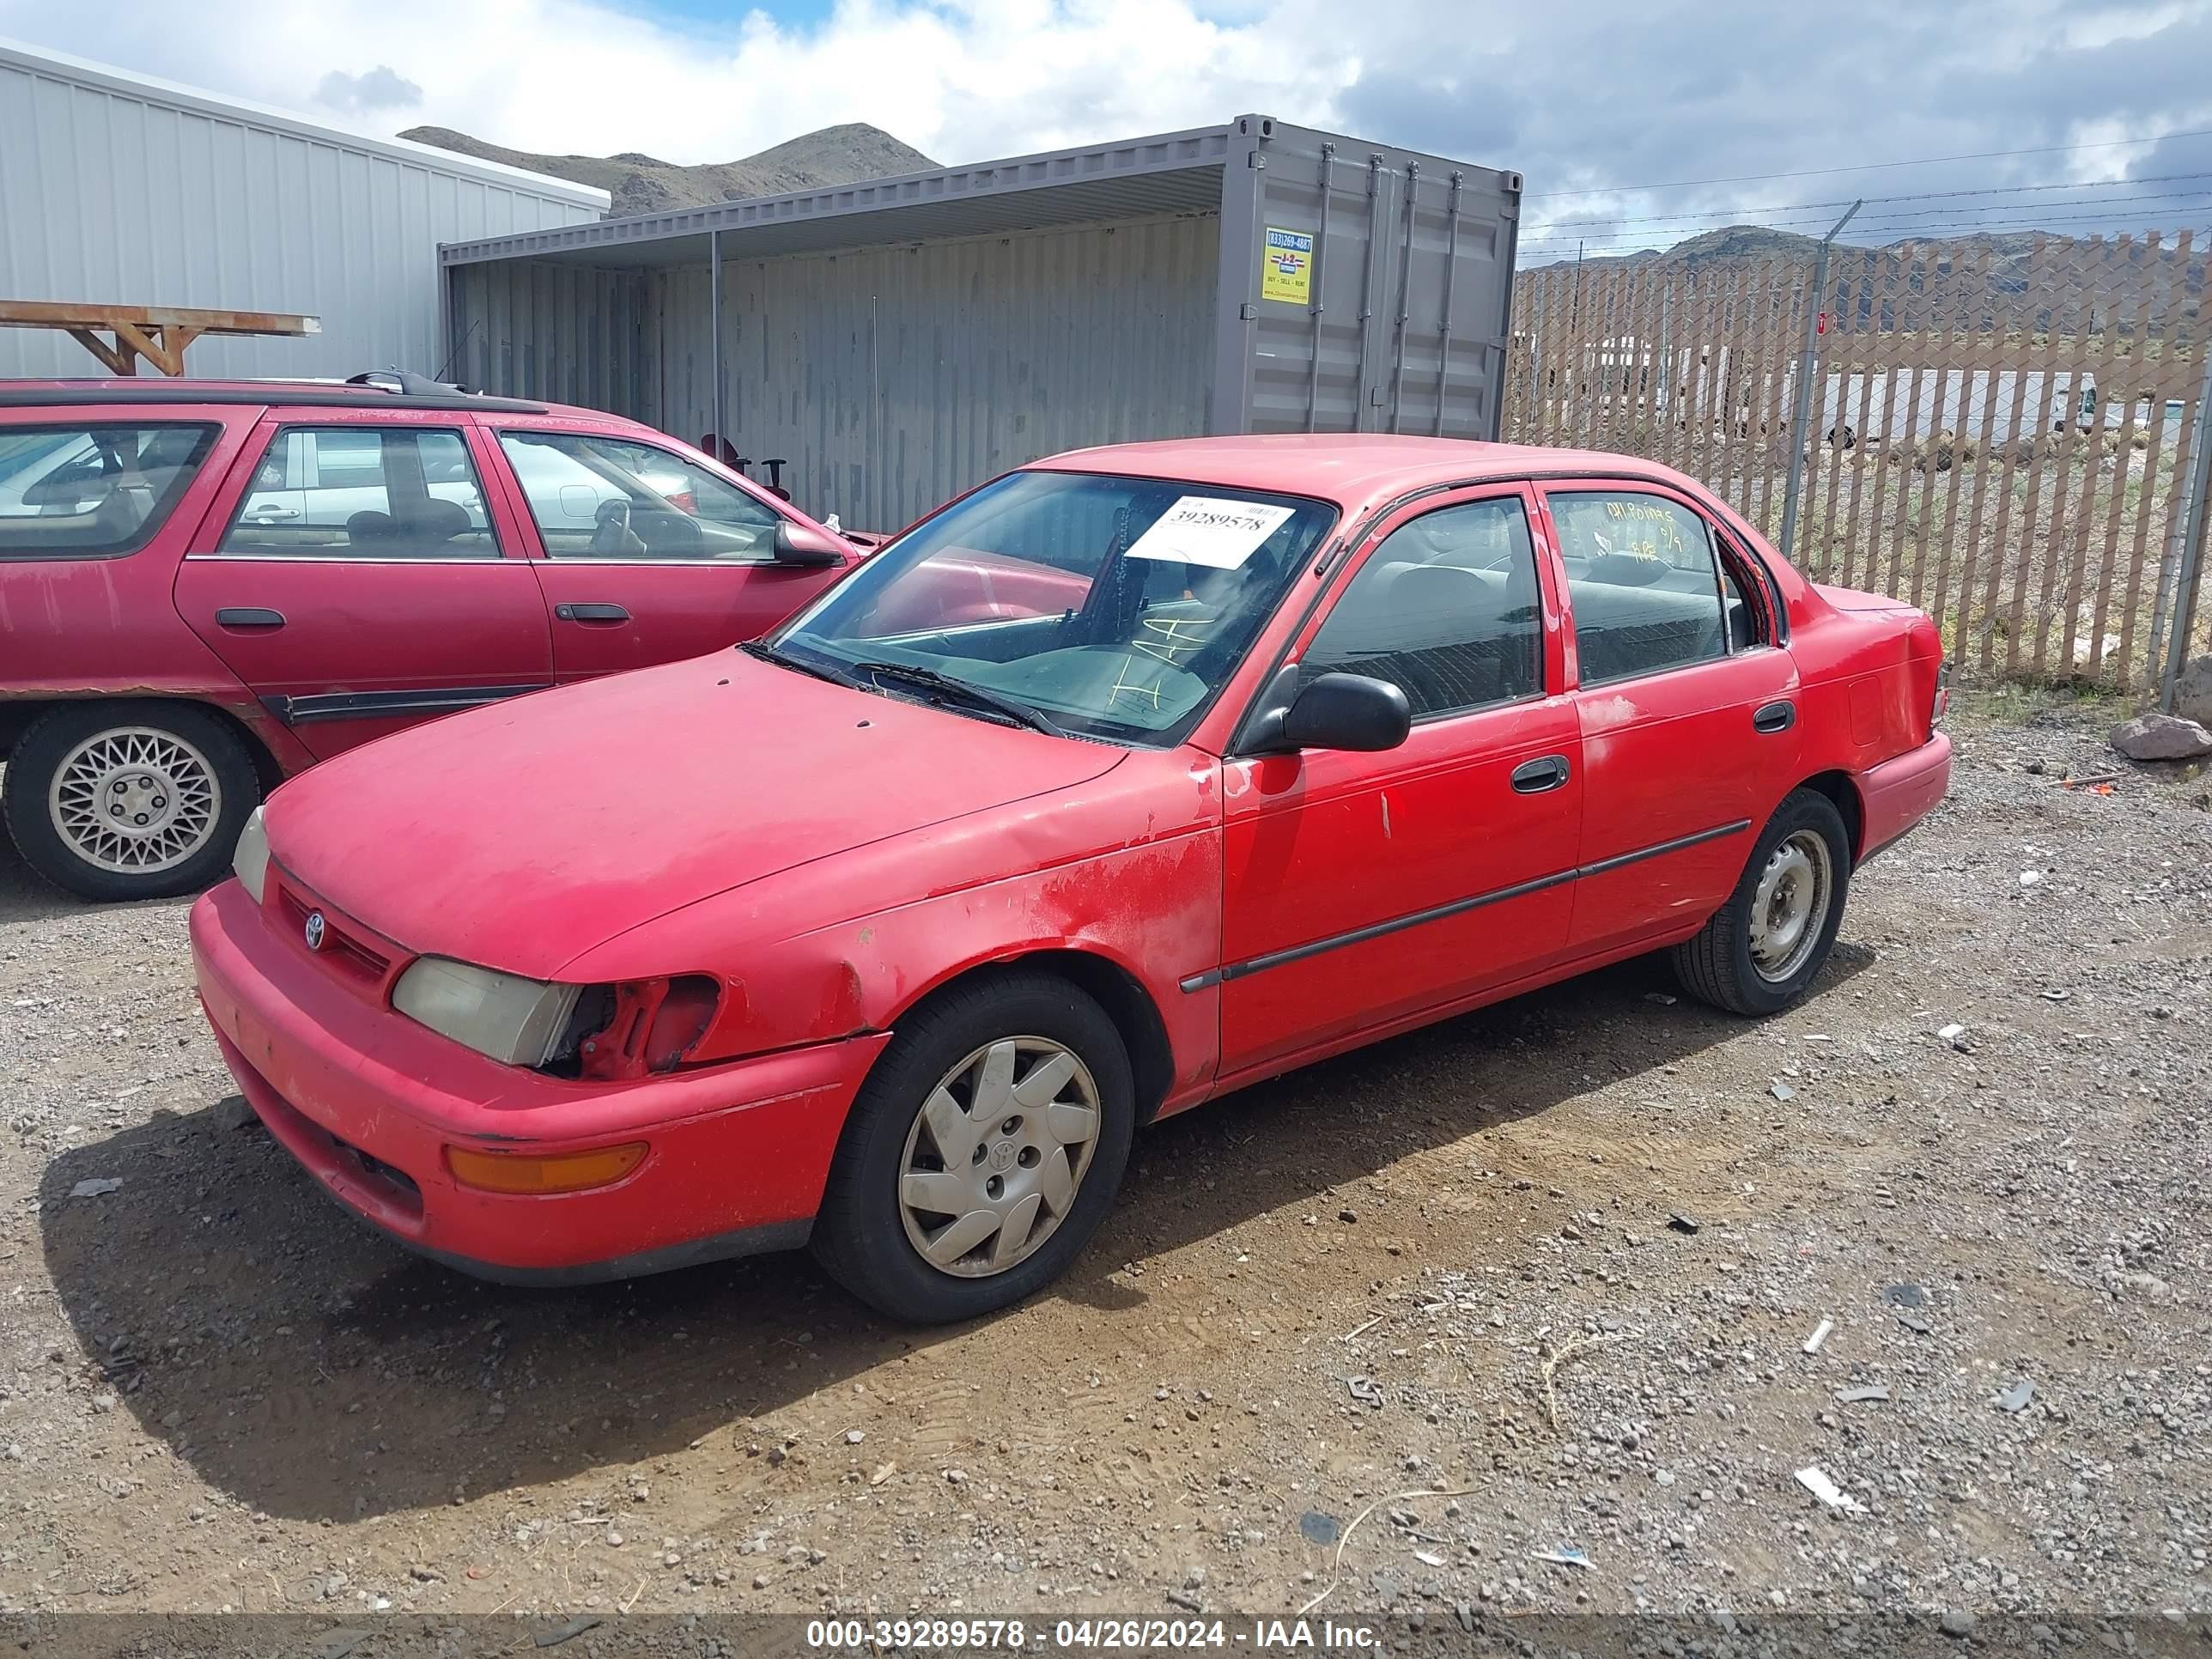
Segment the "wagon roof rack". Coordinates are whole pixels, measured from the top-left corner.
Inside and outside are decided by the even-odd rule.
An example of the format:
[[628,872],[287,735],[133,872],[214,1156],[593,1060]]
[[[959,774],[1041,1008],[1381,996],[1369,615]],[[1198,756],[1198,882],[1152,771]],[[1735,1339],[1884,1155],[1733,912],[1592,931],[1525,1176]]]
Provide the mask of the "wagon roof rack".
[[538,414],[550,408],[544,403],[486,395],[403,369],[367,370],[342,381],[301,379],[239,380],[136,379],[0,380],[0,408],[92,404],[283,404],[289,406],[349,407],[374,406]]

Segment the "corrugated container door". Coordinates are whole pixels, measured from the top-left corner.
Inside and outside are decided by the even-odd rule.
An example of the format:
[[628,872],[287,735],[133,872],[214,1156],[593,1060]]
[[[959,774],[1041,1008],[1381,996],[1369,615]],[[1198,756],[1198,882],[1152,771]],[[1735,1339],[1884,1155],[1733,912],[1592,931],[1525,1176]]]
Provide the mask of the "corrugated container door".
[[[1224,283],[1232,283],[1233,241],[1250,234],[1244,286],[1223,296],[1222,327],[1237,331],[1218,355],[1212,424],[1220,431],[1391,431],[1472,438],[1494,438],[1520,192],[1519,176],[1316,133],[1257,117],[1242,119],[1257,166],[1230,167],[1224,178]],[[1236,363],[1237,335],[1247,355]]]

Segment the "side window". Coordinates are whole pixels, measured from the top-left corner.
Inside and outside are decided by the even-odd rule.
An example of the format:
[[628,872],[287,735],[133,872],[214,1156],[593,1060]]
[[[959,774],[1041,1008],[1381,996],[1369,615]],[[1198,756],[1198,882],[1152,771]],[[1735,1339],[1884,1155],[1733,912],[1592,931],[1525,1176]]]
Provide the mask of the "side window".
[[678,560],[763,562],[772,560],[778,514],[741,489],[672,452],[653,446],[597,435],[509,429],[500,434],[502,448],[514,469],[549,556],[556,558],[646,561]]
[[1302,678],[1328,672],[1357,672],[1388,680],[1404,690],[1417,720],[1538,695],[1543,687],[1540,609],[1533,546],[1522,501],[1516,496],[1474,501],[1430,513],[1395,530],[1363,564],[1330,611],[1301,662]]
[[156,534],[211,449],[217,428],[206,425],[79,425],[0,426],[0,561],[116,556],[137,551]]
[[287,428],[273,439],[217,550],[226,555],[251,557],[459,559],[496,557],[499,550],[486,514],[480,482],[461,433],[449,428],[350,426],[339,428]]
[[[1584,685],[1657,672],[1727,655],[1731,622],[1723,603],[1722,572],[1709,528],[1701,516],[1668,497],[1625,491],[1554,491],[1547,495],[1565,571]],[[1751,612],[1739,609],[1746,627]]]

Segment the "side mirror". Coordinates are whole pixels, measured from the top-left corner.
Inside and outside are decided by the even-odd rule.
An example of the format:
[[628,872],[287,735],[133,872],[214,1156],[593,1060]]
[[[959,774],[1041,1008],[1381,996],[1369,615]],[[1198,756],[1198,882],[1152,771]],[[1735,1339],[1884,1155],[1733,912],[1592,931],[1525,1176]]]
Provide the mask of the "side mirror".
[[774,562],[789,566],[821,568],[842,562],[848,550],[835,537],[779,516],[774,539]]
[[1285,708],[1270,710],[1255,726],[1249,748],[1258,753],[1305,748],[1365,752],[1388,750],[1404,743],[1410,732],[1411,712],[1406,695],[1400,687],[1371,676],[1328,672],[1306,684]]

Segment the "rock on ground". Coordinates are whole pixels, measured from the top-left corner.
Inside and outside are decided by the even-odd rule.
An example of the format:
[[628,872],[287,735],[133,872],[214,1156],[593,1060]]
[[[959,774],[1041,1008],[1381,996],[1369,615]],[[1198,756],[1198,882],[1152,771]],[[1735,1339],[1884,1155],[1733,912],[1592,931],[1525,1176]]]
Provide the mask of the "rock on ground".
[[2112,748],[2126,758],[2142,761],[2188,760],[2212,754],[2212,732],[2194,720],[2154,711],[2129,720],[2113,727],[2108,738]]

